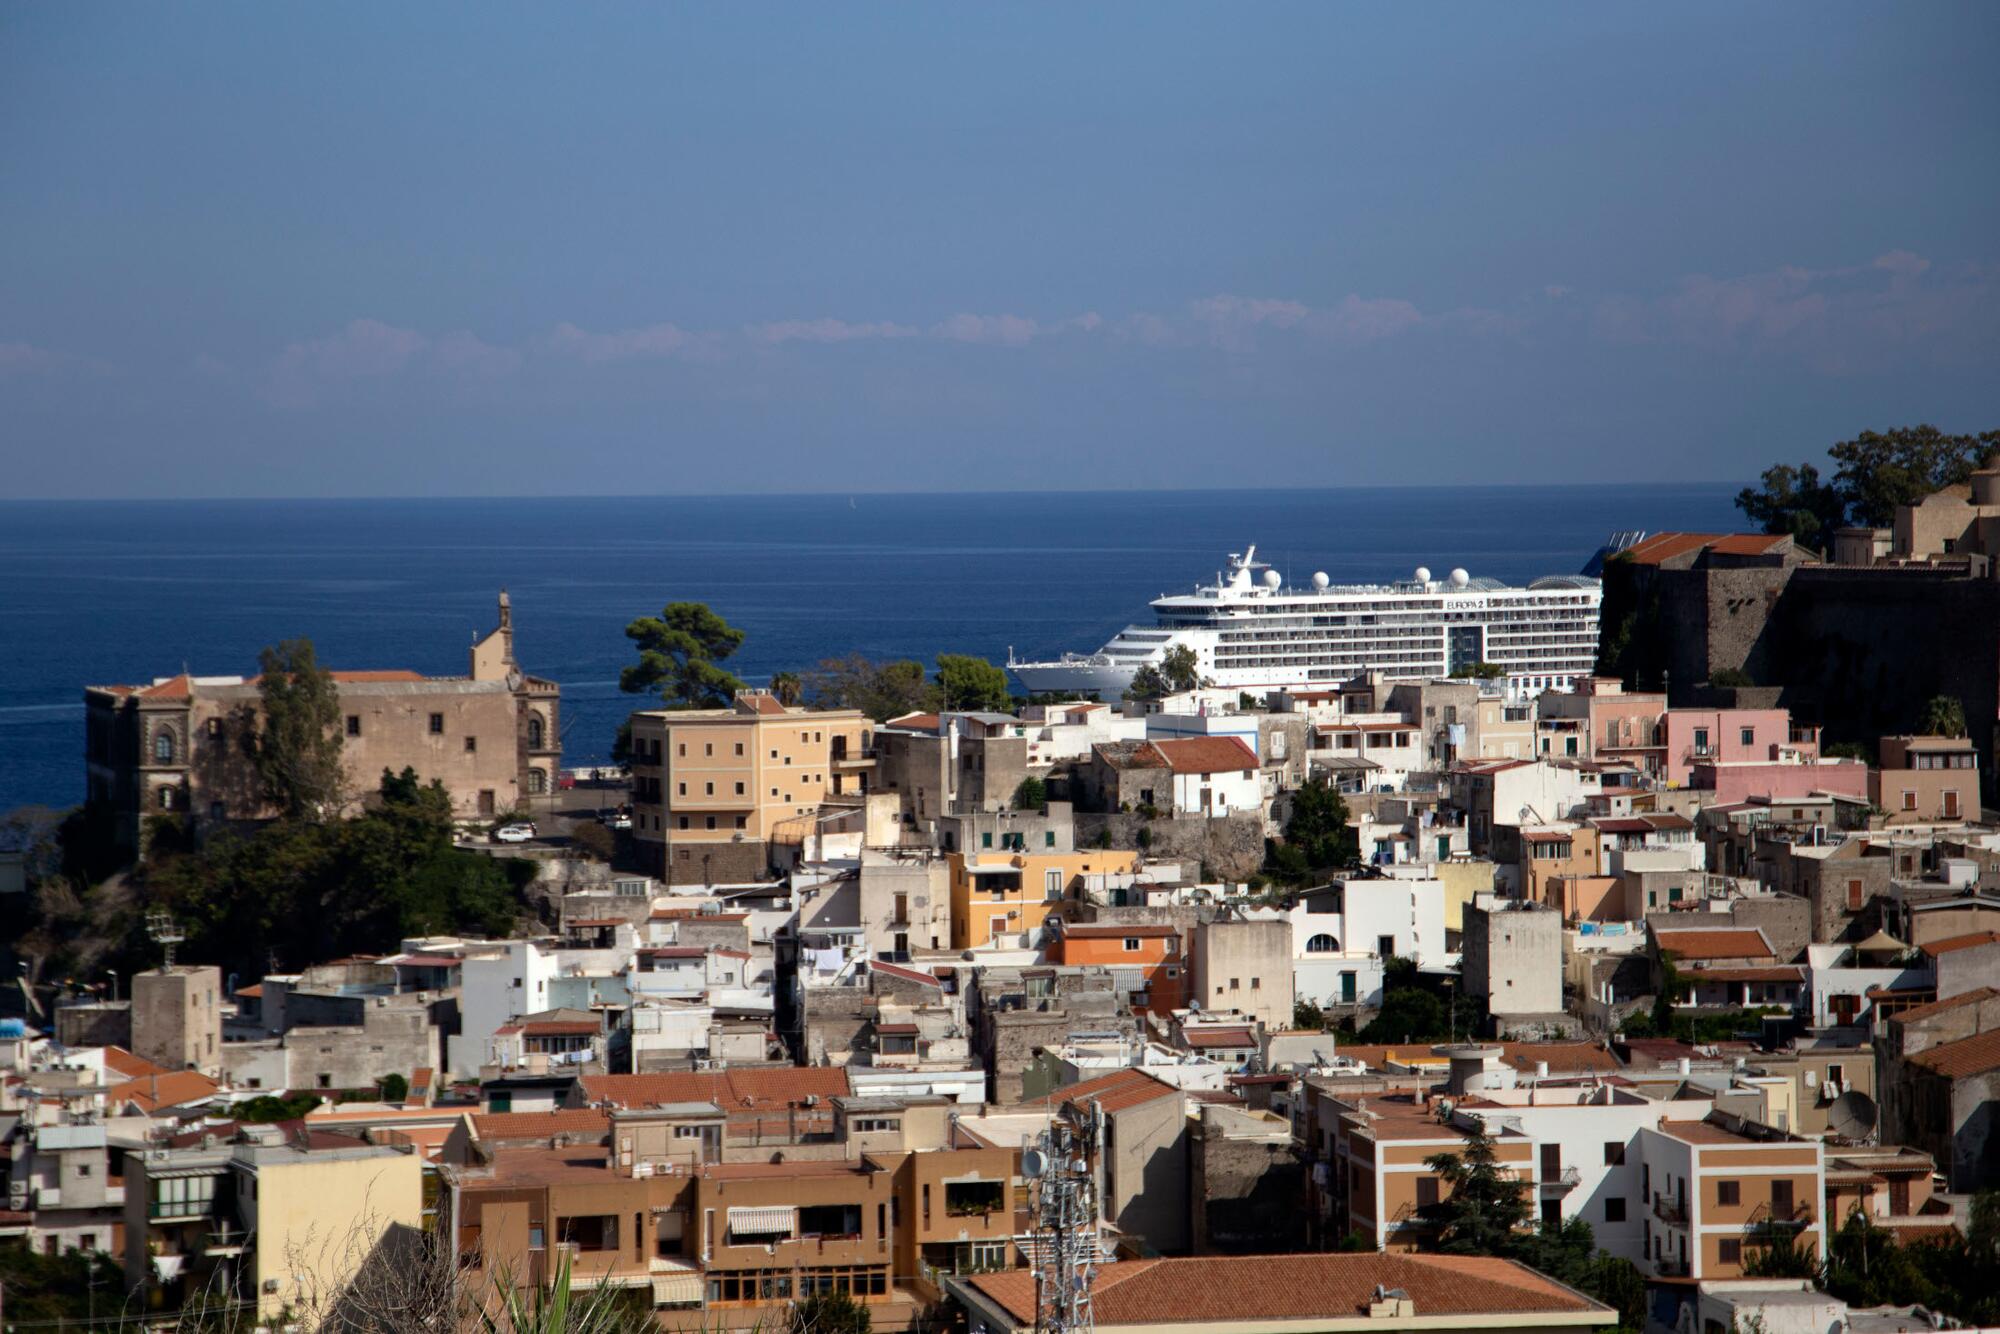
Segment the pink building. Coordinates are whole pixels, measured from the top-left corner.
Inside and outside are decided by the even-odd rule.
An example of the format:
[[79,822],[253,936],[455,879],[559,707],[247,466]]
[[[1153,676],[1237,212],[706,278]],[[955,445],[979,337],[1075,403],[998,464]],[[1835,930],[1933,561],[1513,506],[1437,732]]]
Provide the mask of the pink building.
[[1672,786],[1705,786],[1693,778],[1696,766],[1760,765],[1797,767],[1800,762],[1819,758],[1819,730],[1815,727],[1793,724],[1786,709],[1674,709],[1665,713],[1663,778]]
[[1715,803],[1727,805],[1760,797],[1775,801],[1802,799],[1820,793],[1850,797],[1864,802],[1869,800],[1869,766],[1863,761],[1851,759],[1824,759],[1816,757],[1798,761],[1701,761],[1692,766],[1690,786],[1715,792]]
[[1650,775],[1660,774],[1665,753],[1660,721],[1667,708],[1664,693],[1626,693],[1617,677],[1590,677],[1581,679],[1572,691],[1546,692],[1537,699],[1537,751],[1546,757],[1575,757],[1628,762]]

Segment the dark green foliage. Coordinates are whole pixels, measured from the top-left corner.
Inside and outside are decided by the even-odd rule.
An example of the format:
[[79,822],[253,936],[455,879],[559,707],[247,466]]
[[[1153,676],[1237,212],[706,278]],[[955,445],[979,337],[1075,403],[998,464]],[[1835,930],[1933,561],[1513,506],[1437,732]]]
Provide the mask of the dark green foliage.
[[1822,483],[1817,468],[1811,463],[1775,466],[1763,472],[1761,489],[1743,489],[1736,505],[1766,533],[1789,534],[1804,546],[1824,551],[1835,529],[1847,525],[1878,528],[1892,525],[1898,505],[1912,504],[1942,487],[1964,482],[1987,455],[2000,447],[2000,430],[1973,435],[1947,435],[1927,424],[1880,433],[1866,430],[1853,439],[1837,443],[1827,452],[1838,466],[1830,483]]
[[1434,1229],[1421,1240],[1425,1249],[1448,1254],[1485,1255],[1515,1260],[1595,1297],[1620,1311],[1620,1328],[1635,1331],[1644,1325],[1645,1283],[1634,1264],[1596,1249],[1592,1228],[1582,1218],[1571,1218],[1556,1226],[1530,1227],[1534,1212],[1531,1194],[1501,1170],[1494,1153],[1494,1141],[1483,1130],[1469,1137],[1462,1153],[1434,1155],[1425,1162],[1444,1182],[1441,1199],[1422,1213]]
[[1377,1014],[1357,1035],[1361,1041],[1371,1043],[1441,1042],[1475,1033],[1485,1017],[1479,1004],[1445,985],[1444,978],[1422,974],[1413,959],[1391,958],[1384,966],[1383,1003]]
[[284,642],[261,653],[259,686],[263,715],[262,728],[255,741],[254,763],[268,799],[289,820],[322,820],[336,815],[345,798],[342,762],[343,731],[338,692],[330,673],[318,665],[312,641],[303,638]]
[[301,1092],[286,1096],[262,1095],[236,1104],[231,1113],[238,1121],[249,1123],[273,1123],[298,1120],[321,1104],[322,1097],[312,1092]]
[[639,662],[622,669],[619,688],[628,693],[658,692],[669,709],[685,709],[726,706],[745,683],[716,664],[735,654],[746,636],[703,603],[679,602],[667,604],[658,617],[641,617],[628,624],[625,633],[639,648]]
[[937,688],[927,681],[923,663],[913,660],[877,662],[857,653],[842,658],[826,659],[804,678],[804,694],[819,708],[855,708],[878,722],[907,714],[935,709],[939,703]]
[[785,1334],[871,1334],[871,1317],[866,1305],[857,1302],[847,1293],[829,1290],[815,1293],[793,1303],[788,1313]]
[[1788,534],[1800,545],[1823,552],[1830,543],[1833,531],[1845,524],[1846,504],[1836,487],[1821,482],[1818,468],[1809,462],[1795,466],[1780,464],[1767,468],[1761,477],[1762,489],[1744,488],[1736,498],[1737,507],[1766,534]]
[[796,672],[782,671],[772,675],[769,685],[770,692],[779,702],[789,707],[796,706],[803,701],[803,680]]
[[399,1073],[391,1073],[378,1081],[379,1096],[382,1101],[390,1103],[402,1103],[408,1098],[409,1086],[407,1078]]
[[1046,785],[1042,779],[1033,776],[1023,779],[1017,787],[1012,800],[1014,809],[1023,811],[1038,810],[1046,806],[1048,798]]
[[1354,832],[1347,826],[1348,810],[1343,797],[1324,777],[1309,778],[1293,795],[1292,810],[1286,826],[1284,842],[1267,844],[1267,873],[1275,880],[1293,884],[1304,884],[1355,863],[1359,851]]
[[1459,679],[1475,679],[1484,680],[1497,679],[1507,674],[1504,666],[1490,662],[1480,661],[1470,665],[1461,667],[1451,672],[1451,677]]
[[1709,681],[1710,686],[1730,688],[1746,688],[1755,686],[1755,680],[1740,668],[1726,667],[1711,673]]
[[[377,803],[356,819],[326,824],[278,822],[246,837],[219,835],[196,853],[164,858],[148,872],[146,887],[153,902],[174,912],[189,933],[188,954],[253,977],[263,975],[272,954],[293,966],[350,953],[387,951],[406,936],[447,933],[506,935],[521,910],[519,870],[499,860],[454,846],[449,796],[438,782],[424,784],[408,768],[400,776],[384,773]],[[518,862],[532,879],[533,866]]]
[[1939,695],[1928,701],[1918,730],[1921,735],[1960,738],[1967,736],[1965,713],[1961,701],[1955,697]]
[[1903,1244],[1859,1212],[1852,1213],[1829,1238],[1827,1259],[1819,1279],[1828,1292],[1854,1306],[1919,1304],[1970,1326],[1991,1326],[2000,1322],[2000,1294],[1991,1280],[2000,1257],[2000,1192],[1989,1190],[1974,1195],[1964,1234]]
[[983,658],[968,655],[940,654],[936,660],[936,680],[945,710],[968,712],[987,711],[1004,713],[1012,710],[1013,702],[1005,669]]
[[577,851],[594,860],[608,862],[612,860],[616,849],[616,838],[612,831],[604,825],[595,821],[585,820],[573,824],[570,834],[570,845]]
[[82,1322],[93,1309],[108,1319],[122,1306],[126,1287],[119,1261],[102,1252],[86,1253],[72,1249],[53,1256],[37,1253],[21,1243],[0,1243],[0,1293],[4,1293],[7,1328],[31,1329],[42,1324],[54,1328],[58,1321],[74,1321],[79,1330],[90,1328]]
[[1139,668],[1123,696],[1126,700],[1141,701],[1156,700],[1168,695],[1195,690],[1202,685],[1197,658],[1193,650],[1185,645],[1174,645],[1164,653],[1158,665],[1148,663]]
[[1293,1028],[1300,1030],[1324,1030],[1326,1026],[1324,1014],[1318,1006],[1309,1000],[1301,998],[1295,1001],[1293,1021]]
[[1788,1230],[1767,1227],[1752,1232],[1744,1241],[1745,1248],[1743,1270],[1747,1278],[1819,1278],[1820,1262],[1814,1249],[1802,1244],[1796,1235]]

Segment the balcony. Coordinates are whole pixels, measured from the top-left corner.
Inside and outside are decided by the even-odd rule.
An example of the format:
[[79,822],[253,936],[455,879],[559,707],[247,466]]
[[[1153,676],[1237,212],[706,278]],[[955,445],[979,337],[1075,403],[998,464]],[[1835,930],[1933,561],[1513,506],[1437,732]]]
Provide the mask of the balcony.
[[1746,1231],[1753,1233],[1789,1235],[1811,1225],[1815,1218],[1810,1204],[1800,1202],[1785,1207],[1768,1203],[1759,1206],[1751,1215],[1746,1224]]
[[1540,1194],[1545,1198],[1558,1197],[1565,1195],[1579,1185],[1581,1180],[1579,1168],[1572,1166],[1563,1168],[1551,1175],[1544,1176],[1539,1183]]
[[1688,1227],[1688,1217],[1684,1204],[1679,1203],[1663,1194],[1655,1194],[1653,1201],[1653,1211],[1657,1219],[1671,1226],[1683,1228]]

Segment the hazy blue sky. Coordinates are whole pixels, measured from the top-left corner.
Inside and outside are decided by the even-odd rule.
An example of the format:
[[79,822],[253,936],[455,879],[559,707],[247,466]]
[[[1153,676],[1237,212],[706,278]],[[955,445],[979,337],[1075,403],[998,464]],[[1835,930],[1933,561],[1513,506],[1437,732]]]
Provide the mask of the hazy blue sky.
[[1963,430],[2000,423],[2000,4],[777,6],[51,3],[0,6],[0,495],[334,495],[919,489],[1742,477],[1863,428],[1924,420]]

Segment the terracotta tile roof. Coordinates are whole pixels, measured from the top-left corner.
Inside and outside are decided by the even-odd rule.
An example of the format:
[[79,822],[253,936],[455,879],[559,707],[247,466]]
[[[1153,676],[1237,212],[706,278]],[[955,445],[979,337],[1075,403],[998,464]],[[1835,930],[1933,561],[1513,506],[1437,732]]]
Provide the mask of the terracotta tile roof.
[[738,696],[737,703],[751,713],[767,716],[787,714],[788,710],[775,696],[766,693],[752,692]]
[[[1206,1256],[1117,1262],[1098,1268],[1092,1303],[1095,1322],[1100,1328],[1146,1324],[1225,1325],[1248,1321],[1354,1319],[1366,1315],[1378,1288],[1400,1289],[1413,1301],[1417,1317],[1553,1312],[1578,1313],[1601,1311],[1607,1325],[1615,1322],[1615,1312],[1515,1262],[1490,1257],[1361,1253],[1325,1253],[1263,1256]],[[970,1283],[1022,1324],[1032,1325],[1035,1313],[1035,1278],[1024,1269],[977,1276]]]
[[115,1086],[107,1091],[107,1102],[114,1107],[131,1104],[148,1114],[160,1109],[187,1105],[214,1097],[220,1089],[216,1081],[195,1071],[176,1071],[140,1077]]
[[144,1059],[121,1047],[107,1045],[103,1050],[103,1059],[106,1070],[128,1080],[150,1075],[157,1075],[169,1073],[164,1068]]
[[1176,1088],[1136,1068],[1118,1071],[1059,1090],[1065,1102],[1075,1103],[1093,1100],[1104,1112],[1114,1112],[1177,1094]]
[[1063,936],[1080,939],[1121,939],[1127,937],[1152,938],[1180,936],[1179,929],[1170,925],[1152,924],[1139,924],[1115,925],[1064,925]]
[[941,724],[939,715],[932,713],[913,713],[889,720],[881,725],[882,727],[933,733],[937,732]]
[[589,1102],[624,1107],[637,1107],[686,1102],[710,1102],[728,1111],[773,1109],[802,1104],[807,1095],[823,1100],[851,1093],[848,1075],[844,1067],[796,1067],[788,1066],[632,1075],[584,1075],[578,1083]]
[[575,1021],[535,1021],[521,1024],[519,1029],[528,1036],[597,1036],[603,1031],[598,1023]]
[[470,1117],[475,1138],[484,1141],[520,1140],[545,1140],[556,1135],[586,1135],[596,1137],[609,1136],[610,1118],[604,1110],[592,1108],[540,1112],[478,1113]]
[[1992,1030],[1975,1036],[1929,1048],[1908,1058],[1909,1062],[1942,1076],[1955,1079],[2000,1069],[2000,1030]]
[[1529,1042],[1507,1042],[1500,1044],[1504,1061],[1522,1071],[1532,1071],[1541,1063],[1547,1062],[1551,1075],[1586,1073],[1615,1073],[1623,1068],[1614,1053],[1591,1041],[1537,1043]]
[[1688,975],[1692,979],[1732,982],[1803,982],[1804,969],[1796,965],[1756,966],[1725,966],[1704,968]]
[[1760,928],[1690,928],[1669,927],[1654,929],[1656,944],[1661,951],[1670,951],[1679,959],[1694,961],[1730,959],[1758,959],[1774,957],[1774,951]]
[[871,970],[904,980],[911,981],[943,989],[943,981],[931,973],[917,969],[879,961],[871,961],[868,966]]
[[148,699],[186,699],[192,697],[192,681],[188,674],[183,673],[135,691],[136,697]]
[[1742,555],[1756,555],[1768,553],[1790,539],[1784,537],[1756,534],[1713,534],[1668,532],[1655,534],[1639,542],[1621,555],[1640,565],[1657,565],[1674,558],[1707,549],[1725,554]]
[[1209,773],[1257,769],[1259,762],[1255,753],[1239,736],[1208,736],[1162,740],[1151,744],[1164,758],[1174,773]]
[[1949,998],[1904,1010],[1891,1018],[1903,1022],[1922,1020],[1967,1005],[2000,997],[2000,991],[1992,987],[1981,987]]
[[1959,950],[1987,945],[2000,940],[2000,931],[1989,930],[1950,937],[1931,942],[1921,947],[1924,953],[1934,957]]
[[1662,1121],[1658,1127],[1662,1133],[1686,1143],[1698,1145],[1721,1145],[1754,1144],[1761,1142],[1705,1121]]
[[1246,1027],[1225,1027],[1202,1025],[1183,1030],[1183,1039],[1190,1048],[1222,1048],[1255,1046],[1255,1039],[1252,1030]]
[[235,992],[235,996],[255,999],[262,999],[263,989],[261,982],[240,988]]
[[1094,744],[1092,748],[1094,756],[1108,767],[1120,771],[1163,769],[1168,767],[1165,756],[1159,752],[1154,743],[1142,742],[1120,741]]

